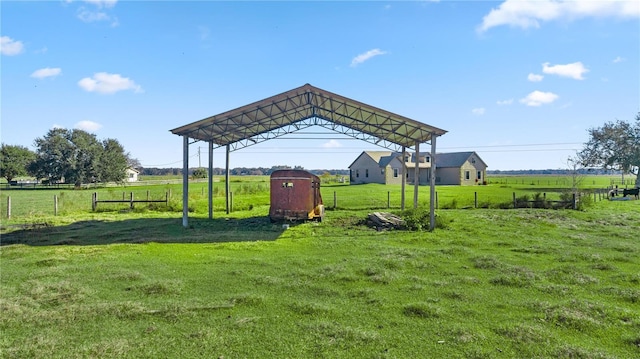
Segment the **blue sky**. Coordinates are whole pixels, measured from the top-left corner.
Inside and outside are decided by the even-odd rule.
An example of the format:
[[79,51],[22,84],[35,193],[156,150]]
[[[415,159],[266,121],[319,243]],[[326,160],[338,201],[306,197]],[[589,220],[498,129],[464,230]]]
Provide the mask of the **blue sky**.
[[[97,1],[1,2],[1,142],[33,148],[33,140],[54,127],[82,128],[102,138],[115,138],[146,167],[181,167],[182,139],[168,130],[295,88],[306,83],[450,131],[438,140],[438,152],[477,151],[492,170],[567,168],[566,160],[588,140],[587,129],[618,119],[632,121],[640,110],[640,1],[424,1],[412,2],[378,1],[327,2]],[[378,150],[382,148],[331,133],[319,135],[291,135],[292,139],[273,140],[232,153],[230,167],[287,165],[307,168],[346,169],[362,150]],[[206,142],[191,145],[191,166],[207,163]],[[214,150],[214,167],[224,167],[224,149]]]

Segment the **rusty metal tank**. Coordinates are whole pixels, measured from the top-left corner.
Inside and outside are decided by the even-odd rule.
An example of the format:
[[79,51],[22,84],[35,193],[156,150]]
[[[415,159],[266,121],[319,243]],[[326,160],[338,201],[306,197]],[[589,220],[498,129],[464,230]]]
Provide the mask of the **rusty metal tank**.
[[324,216],[324,208],[320,192],[320,178],[304,170],[277,170],[272,173],[270,179],[270,209],[269,214],[271,221],[300,220],[316,220],[321,221]]

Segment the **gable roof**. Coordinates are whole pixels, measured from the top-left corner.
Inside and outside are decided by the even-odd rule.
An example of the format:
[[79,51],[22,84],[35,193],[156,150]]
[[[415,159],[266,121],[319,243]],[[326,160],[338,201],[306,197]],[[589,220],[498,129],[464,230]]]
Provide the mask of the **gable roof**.
[[364,151],[347,167],[349,168],[353,166],[361,157],[366,155],[367,156],[371,158],[375,163],[380,164],[381,158],[386,157],[384,156],[389,156],[394,153],[390,151]]
[[487,167],[486,163],[474,152],[455,152],[451,153],[437,153],[436,160],[436,167],[441,168],[456,167],[460,167],[473,155],[486,167]]
[[305,85],[259,101],[173,129],[171,133],[198,140],[209,141],[219,146],[235,144],[236,146],[243,147],[294,132],[313,125],[319,125],[347,135],[375,143],[385,140],[398,146],[413,147],[416,142],[423,143],[431,140],[433,135],[442,136],[446,131],[367,104],[320,89],[309,84]]
[[[476,152],[473,151],[469,152],[463,152],[441,153],[437,153],[436,164],[437,168],[448,168],[455,167],[453,168],[461,167],[473,155],[486,167],[488,167],[484,161],[478,156]],[[397,158],[402,162],[401,153],[389,151],[363,151],[347,168],[351,168],[356,161],[363,155],[367,155],[381,167],[385,167],[393,160]],[[411,157],[411,162],[409,163],[415,164],[415,153],[408,153]],[[419,163],[419,167],[430,167],[431,163]],[[420,152],[419,156],[429,156],[431,152]]]

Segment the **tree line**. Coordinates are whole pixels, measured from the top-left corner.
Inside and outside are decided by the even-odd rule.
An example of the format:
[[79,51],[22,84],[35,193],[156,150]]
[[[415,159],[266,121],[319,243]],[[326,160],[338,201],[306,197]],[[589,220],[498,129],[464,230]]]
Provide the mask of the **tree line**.
[[[234,176],[255,175],[271,175],[274,171],[284,169],[306,170],[301,166],[296,166],[278,165],[267,168],[268,167],[237,167],[229,170],[229,174]],[[153,168],[139,168],[140,175],[145,176],[161,176],[182,175],[182,168]],[[350,170],[344,170],[332,169],[330,170],[322,169],[307,170],[314,174],[319,175],[327,173],[331,175],[348,175]],[[189,168],[189,175],[198,178],[206,178],[208,173],[208,169],[202,168]],[[218,176],[225,175],[226,171],[224,168],[215,167],[213,170],[213,175]]]
[[[6,178],[10,183],[14,178],[27,175],[53,183],[63,182],[78,184],[100,182],[118,182],[124,180],[127,167],[135,168],[143,175],[177,175],[183,172],[178,168],[142,168],[139,162],[128,154],[117,140],[113,139],[98,140],[95,135],[78,129],[71,130],[59,128],[51,130],[44,136],[33,141],[37,151],[33,152],[23,146],[2,144],[0,150],[0,176]],[[568,159],[573,163],[595,171],[607,171],[636,175],[636,187],[640,187],[640,112],[632,122],[620,120],[605,123],[602,127],[588,129],[589,140],[575,158]],[[237,167],[230,170],[230,175],[269,175],[278,169],[291,169],[289,166],[275,166],[268,168],[259,167],[255,168]],[[349,170],[309,170],[313,174],[348,175]],[[190,174],[199,177],[207,177],[207,169],[190,169]],[[213,175],[223,175],[226,171],[221,168],[213,168]],[[305,169],[296,165],[293,169]],[[495,174],[508,172],[494,171]]]
[[89,183],[103,182],[122,182],[126,176],[126,168],[139,164],[137,160],[130,157],[121,144],[115,139],[108,138],[100,141],[95,135],[79,129],[54,128],[48,131],[46,135],[35,139],[34,144],[37,151],[34,152],[23,146],[2,144],[0,150],[0,176],[6,178],[9,183],[15,178],[28,175],[47,183],[55,184],[60,183],[70,183],[78,185]]

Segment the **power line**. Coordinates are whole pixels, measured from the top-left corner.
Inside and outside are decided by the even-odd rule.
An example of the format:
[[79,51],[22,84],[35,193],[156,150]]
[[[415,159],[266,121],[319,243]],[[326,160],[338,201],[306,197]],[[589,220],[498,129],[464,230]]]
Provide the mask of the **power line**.
[[[260,151],[239,151],[235,153],[239,155],[246,154],[288,154],[289,151],[294,150],[296,154],[317,154],[321,151],[326,151],[332,154],[349,154],[363,152],[362,148],[344,148],[340,147],[332,148],[319,148],[316,150],[309,150],[309,146],[305,147],[267,147]],[[439,147],[440,150],[464,149],[491,148],[509,148],[520,147],[545,146],[582,145],[582,143],[572,143],[546,143],[524,144],[485,145],[456,147]],[[567,151],[577,151],[581,148],[539,148],[537,149],[520,149],[498,150],[483,150],[482,153],[496,153],[519,152],[544,152]],[[182,159],[171,163],[148,165],[144,165],[141,167],[159,167],[182,163]],[[198,147],[198,152],[188,158],[193,158],[197,156],[200,164],[200,151],[201,147]],[[352,140],[352,138],[344,138],[348,140]],[[298,151],[303,149],[308,151]]]

